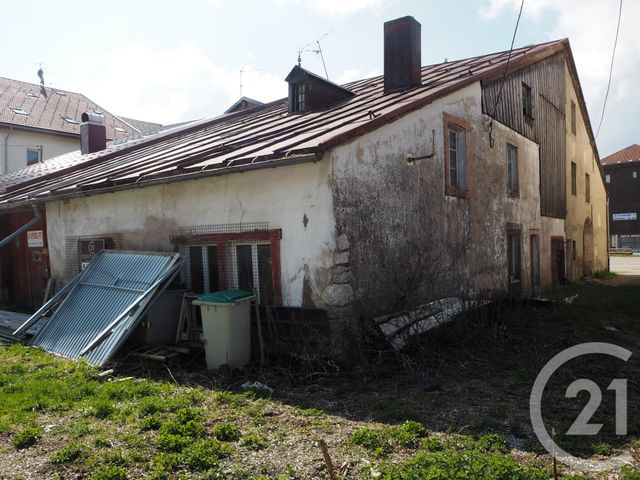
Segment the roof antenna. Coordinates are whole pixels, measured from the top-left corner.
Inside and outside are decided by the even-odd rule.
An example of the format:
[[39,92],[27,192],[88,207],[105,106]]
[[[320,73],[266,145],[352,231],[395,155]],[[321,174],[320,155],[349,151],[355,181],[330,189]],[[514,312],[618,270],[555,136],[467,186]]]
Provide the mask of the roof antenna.
[[243,89],[243,85],[242,81],[243,73],[254,72],[260,72],[260,70],[258,69],[247,69],[244,67],[242,67],[239,72],[239,81],[240,79],[239,87],[240,93],[240,97],[241,99],[243,95],[242,93]]
[[[321,36],[317,39],[298,49],[298,66],[301,67],[301,52],[308,52],[315,53],[320,55],[325,73],[326,80],[330,80],[328,74],[325,61],[320,43],[320,39],[321,40],[329,35],[334,30],[330,30]],[[307,49],[315,43],[317,45],[318,49]]]

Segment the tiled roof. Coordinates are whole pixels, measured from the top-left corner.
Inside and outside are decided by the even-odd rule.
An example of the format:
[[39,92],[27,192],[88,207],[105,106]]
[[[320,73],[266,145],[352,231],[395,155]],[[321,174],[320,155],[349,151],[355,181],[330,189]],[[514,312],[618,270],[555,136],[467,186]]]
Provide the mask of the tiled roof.
[[602,165],[611,165],[615,164],[631,162],[636,161],[640,161],[640,145],[634,144],[621,150],[601,159]]
[[121,116],[119,118],[130,125],[143,135],[147,135],[157,133],[164,129],[162,124],[145,121],[133,119]]
[[[38,85],[0,77],[0,125],[4,124],[13,125],[19,127],[41,129],[60,134],[80,135],[81,114],[85,112],[97,112],[104,115],[108,139],[117,139],[136,134],[135,129],[102,108],[81,94],[50,87]],[[72,121],[65,121],[64,116]],[[26,114],[15,113],[21,111]]]
[[[385,94],[382,76],[352,82],[344,86],[356,95],[326,109],[300,114],[289,114],[286,98],[248,110],[190,124],[170,132],[165,132],[115,151],[106,150],[81,163],[10,188],[0,197],[0,202],[16,202],[103,191],[199,177],[320,159],[325,151],[378,128],[443,96],[478,81],[501,78],[509,55],[506,51],[487,55],[422,67],[422,85],[405,91]],[[568,40],[561,40],[513,50],[509,64],[509,73],[555,55],[564,55],[574,69]]]

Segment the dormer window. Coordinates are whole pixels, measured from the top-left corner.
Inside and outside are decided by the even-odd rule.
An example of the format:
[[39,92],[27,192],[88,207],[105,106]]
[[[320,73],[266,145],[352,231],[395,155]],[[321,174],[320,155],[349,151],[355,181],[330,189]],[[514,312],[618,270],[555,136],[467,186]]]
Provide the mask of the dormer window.
[[353,92],[301,68],[300,66],[295,66],[285,80],[289,85],[289,95],[288,99],[289,113],[299,113],[310,112],[329,108],[342,101],[354,96]]
[[293,112],[303,112],[307,111],[307,82],[303,81],[292,85],[293,91],[293,103],[292,108]]
[[16,114],[26,116],[28,115],[28,112],[27,112],[21,108],[15,107],[10,107],[11,110]]

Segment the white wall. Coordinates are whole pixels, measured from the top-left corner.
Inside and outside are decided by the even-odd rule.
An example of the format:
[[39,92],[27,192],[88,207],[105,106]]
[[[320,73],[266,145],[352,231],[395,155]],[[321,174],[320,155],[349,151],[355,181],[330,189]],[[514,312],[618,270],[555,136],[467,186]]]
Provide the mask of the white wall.
[[[331,194],[328,183],[329,161],[273,168],[147,187],[51,202],[46,207],[52,276],[59,280],[69,281],[65,276],[65,237],[122,233],[124,249],[167,251],[173,249],[169,236],[178,234],[178,227],[185,226],[256,222],[267,221],[270,229],[282,229],[281,252],[282,288],[283,304],[293,306],[301,306],[306,269],[314,279],[316,270],[326,268],[332,261],[331,253],[334,247],[334,229]],[[307,226],[302,223],[306,214]]]
[[[27,148],[40,148],[42,153],[41,159],[44,160],[80,149],[80,138],[75,138],[43,133],[19,130],[11,130],[5,127],[0,127],[0,172],[4,174],[5,156],[5,151],[7,152],[8,162],[8,172],[14,171],[27,166]],[[7,147],[5,150],[5,137]]]

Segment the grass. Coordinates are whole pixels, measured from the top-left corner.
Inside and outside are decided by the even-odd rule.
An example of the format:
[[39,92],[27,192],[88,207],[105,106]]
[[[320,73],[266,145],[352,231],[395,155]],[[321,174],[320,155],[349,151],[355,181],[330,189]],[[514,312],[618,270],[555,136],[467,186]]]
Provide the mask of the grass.
[[[243,375],[232,376],[227,382],[205,372],[177,368],[171,371],[179,385],[161,368],[146,364],[133,365],[110,380],[99,378],[96,369],[83,363],[64,360],[25,346],[0,347],[0,442],[0,453],[14,469],[7,476],[111,479],[134,478],[167,479],[173,478],[272,479],[328,478],[317,440],[326,440],[335,465],[349,470],[344,478],[421,479],[496,479],[535,480],[549,477],[550,459],[532,434],[528,416],[528,401],[532,383],[543,364],[564,348],[586,341],[612,342],[637,352],[640,341],[640,287],[580,284],[556,292],[556,296],[579,295],[573,304],[499,305],[465,321],[455,322],[419,341],[402,357],[379,354],[338,375],[313,384],[292,384],[272,373],[259,380],[277,388],[273,395],[262,392],[239,392],[238,386],[248,379]],[[629,382],[629,437],[618,437],[614,432],[615,405],[613,392],[605,390],[612,378],[640,378],[639,359],[634,355],[626,364],[610,358],[577,359],[553,377],[543,400],[544,419],[559,432],[560,446],[581,456],[595,459],[613,456],[621,451],[640,452],[640,401],[637,383]],[[605,425],[597,437],[570,437],[564,434],[588,399],[583,391],[577,400],[564,398],[566,386],[576,378],[590,377],[603,391],[603,402],[591,421]],[[41,472],[30,472],[24,458],[31,455],[50,459]],[[639,480],[640,474],[634,465],[619,470],[620,480]],[[573,472],[561,467],[563,478],[606,478],[586,472]]]
[[614,272],[609,271],[611,270],[602,269],[604,270],[599,270],[593,273],[593,277],[597,279],[609,279],[617,277],[617,274]]

